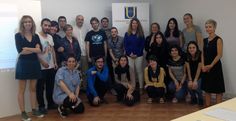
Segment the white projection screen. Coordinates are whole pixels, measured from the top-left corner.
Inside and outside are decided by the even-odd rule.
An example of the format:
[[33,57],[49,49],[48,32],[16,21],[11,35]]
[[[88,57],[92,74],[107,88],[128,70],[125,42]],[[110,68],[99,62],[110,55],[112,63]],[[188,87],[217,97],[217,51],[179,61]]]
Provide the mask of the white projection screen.
[[[10,0],[10,2],[0,2],[0,72],[2,72],[14,70],[18,54],[16,50],[15,44],[15,40],[14,36],[17,31],[18,31],[19,21],[23,14],[24,15],[28,15],[32,16],[36,23],[36,24],[40,23],[41,17],[41,6],[40,1],[34,0]],[[21,1],[26,1],[24,2]]]
[[17,53],[15,48],[14,33],[16,32],[16,28],[18,24],[18,17],[17,10],[17,6],[12,4],[0,4],[0,42],[0,69],[7,69],[14,68],[16,61]]

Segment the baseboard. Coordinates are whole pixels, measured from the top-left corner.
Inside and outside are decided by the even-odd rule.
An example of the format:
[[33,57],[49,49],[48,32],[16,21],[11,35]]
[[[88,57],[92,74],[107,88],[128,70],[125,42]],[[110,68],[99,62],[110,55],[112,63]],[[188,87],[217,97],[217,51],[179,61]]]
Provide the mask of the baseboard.
[[230,93],[225,93],[223,96],[223,97],[225,100],[234,98],[235,96],[236,98],[236,94]]

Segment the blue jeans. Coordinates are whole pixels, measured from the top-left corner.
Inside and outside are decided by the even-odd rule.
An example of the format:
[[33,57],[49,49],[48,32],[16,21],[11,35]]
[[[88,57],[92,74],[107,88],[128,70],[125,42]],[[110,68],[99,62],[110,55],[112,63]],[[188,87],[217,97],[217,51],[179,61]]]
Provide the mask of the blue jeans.
[[183,84],[181,89],[177,91],[176,90],[176,86],[174,82],[172,80],[168,86],[169,90],[173,95],[174,93],[174,97],[178,99],[179,100],[183,99],[187,93],[187,81],[183,82],[185,83]]
[[199,102],[197,103],[202,103],[203,99],[203,97],[201,87],[201,79],[200,79],[196,82],[198,82],[198,88],[195,90],[188,89],[191,96],[191,100],[195,100]]

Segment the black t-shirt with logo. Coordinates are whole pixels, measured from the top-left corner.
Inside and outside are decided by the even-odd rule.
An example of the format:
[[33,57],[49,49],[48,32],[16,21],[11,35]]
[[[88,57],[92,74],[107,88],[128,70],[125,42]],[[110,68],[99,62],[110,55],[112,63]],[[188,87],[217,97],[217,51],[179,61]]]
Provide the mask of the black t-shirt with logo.
[[89,46],[90,47],[89,54],[91,58],[99,56],[105,56],[104,43],[107,39],[107,37],[104,31],[102,30],[100,30],[96,32],[92,30],[90,31],[86,34],[85,41],[88,41],[90,43]]

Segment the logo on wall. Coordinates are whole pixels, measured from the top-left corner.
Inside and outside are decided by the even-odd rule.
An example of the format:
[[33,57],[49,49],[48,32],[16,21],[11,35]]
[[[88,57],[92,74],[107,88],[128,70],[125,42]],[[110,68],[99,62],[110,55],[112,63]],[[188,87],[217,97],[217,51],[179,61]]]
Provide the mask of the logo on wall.
[[128,19],[137,18],[137,7],[133,7],[135,6],[131,7],[127,7],[123,8],[125,9],[125,19]]

